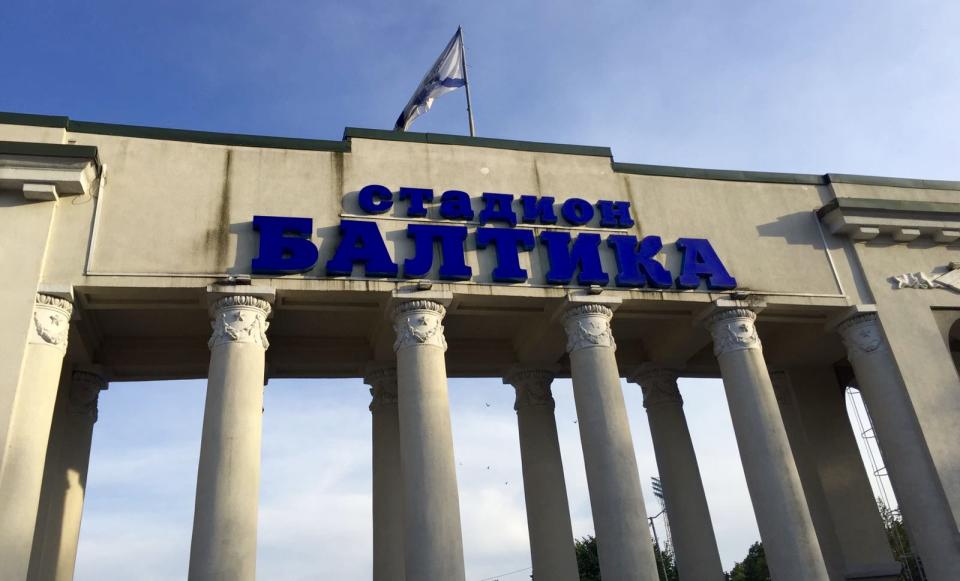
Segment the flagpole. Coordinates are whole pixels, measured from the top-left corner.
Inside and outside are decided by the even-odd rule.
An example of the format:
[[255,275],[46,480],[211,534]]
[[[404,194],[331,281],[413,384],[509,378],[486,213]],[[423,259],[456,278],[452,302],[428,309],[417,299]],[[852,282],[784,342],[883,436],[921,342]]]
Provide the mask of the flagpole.
[[466,93],[467,108],[469,124],[470,136],[475,138],[475,128],[468,78],[465,51],[465,47],[463,39],[462,26],[458,26],[461,48],[461,56],[464,73],[464,85]]

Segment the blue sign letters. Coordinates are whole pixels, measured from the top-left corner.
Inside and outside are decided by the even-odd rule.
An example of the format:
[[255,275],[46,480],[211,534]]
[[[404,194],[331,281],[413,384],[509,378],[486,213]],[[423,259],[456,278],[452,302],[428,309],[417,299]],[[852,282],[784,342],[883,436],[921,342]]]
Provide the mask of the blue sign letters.
[[[638,237],[621,232],[635,225],[629,202],[601,200],[594,204],[577,197],[561,202],[559,214],[570,227],[559,227],[554,197],[518,196],[519,208],[514,208],[514,194],[486,192],[478,199],[482,208],[477,214],[470,195],[460,190],[446,190],[439,196],[439,215],[443,220],[473,222],[475,214],[480,225],[474,232],[474,243],[478,251],[491,247],[497,262],[489,275],[496,283],[524,283],[530,275],[521,265],[519,253],[534,251],[538,240],[547,257],[545,283],[568,286],[576,275],[577,285],[609,285],[610,275],[603,270],[601,229],[621,229],[605,238],[616,265],[615,285],[622,288],[697,289],[702,283],[710,290],[733,290],[737,285],[706,238],[679,238],[674,245],[681,255],[680,274],[676,278],[656,257],[664,248],[660,236]],[[351,276],[358,267],[362,276],[376,278],[423,278],[431,275],[439,246],[438,277],[444,281],[468,281],[474,274],[465,259],[468,229],[460,224],[410,222],[405,231],[413,243],[413,254],[403,260],[402,271],[387,249],[376,221],[341,219],[339,231],[340,237],[332,258],[325,264],[326,276]],[[260,234],[259,253],[251,265],[254,274],[285,274],[305,272],[314,268],[320,256],[316,245],[310,240],[314,226],[309,218],[254,216],[252,228]],[[411,218],[426,218],[434,198],[433,189],[402,187],[395,193],[385,186],[372,184],[360,189],[356,201],[363,212],[374,216],[390,212],[397,200],[406,206],[393,210]],[[531,228],[517,227],[518,219],[525,225],[539,225],[542,230],[537,237]]]

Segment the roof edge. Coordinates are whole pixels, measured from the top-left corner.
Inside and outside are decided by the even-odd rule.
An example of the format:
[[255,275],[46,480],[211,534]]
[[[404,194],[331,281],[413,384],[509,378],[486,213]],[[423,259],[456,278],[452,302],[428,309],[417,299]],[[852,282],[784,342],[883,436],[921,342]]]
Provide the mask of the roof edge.
[[97,146],[24,142],[0,141],[0,154],[26,156],[34,156],[67,158],[86,159],[94,162],[99,166],[98,150]]
[[834,210],[863,211],[885,213],[899,213],[908,212],[928,214],[945,214],[960,215],[960,202],[939,202],[869,198],[838,197],[829,201],[817,210],[818,217],[822,218]]
[[522,151],[605,157],[610,158],[613,170],[618,173],[712,180],[813,185],[845,184],[922,189],[960,190],[960,181],[916,179],[833,173],[823,175],[707,169],[615,162],[610,147],[559,144],[433,133],[423,133],[346,127],[341,141],[188,130],[70,120],[70,117],[7,112],[0,112],[0,124],[61,128],[71,132],[221,145],[319,151],[350,152],[352,138],[449,145],[458,145]]
[[639,175],[645,175],[713,180],[795,184],[824,185],[828,183],[826,176],[811,174],[800,174],[769,172],[707,169],[614,162],[613,167],[615,172]]
[[69,122],[69,118],[65,116],[42,115],[10,112],[0,112],[0,124],[61,128],[66,128]]
[[843,183],[861,185],[866,185],[920,189],[960,190],[960,181],[948,180],[935,180],[888,177],[872,176],[849,174],[841,174],[829,173],[825,175],[831,183]]
[[72,120],[64,116],[55,116],[0,112],[0,124],[61,128],[69,132],[198,143],[214,145],[240,146],[297,150],[306,150],[344,152],[349,151],[350,143],[343,141],[264,136],[234,133],[213,132],[81,121]]
[[355,138],[420,143],[480,147],[521,151],[604,157],[613,158],[612,150],[608,147],[535,142],[481,137],[431,133],[406,132],[348,127],[344,130],[344,140]]

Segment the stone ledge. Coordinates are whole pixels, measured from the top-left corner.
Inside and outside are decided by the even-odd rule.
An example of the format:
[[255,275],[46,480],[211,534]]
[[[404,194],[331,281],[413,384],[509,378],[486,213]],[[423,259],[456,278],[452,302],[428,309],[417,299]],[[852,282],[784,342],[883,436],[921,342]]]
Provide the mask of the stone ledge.
[[27,199],[38,200],[55,200],[62,195],[91,195],[92,186],[101,173],[96,147],[35,143],[0,142],[0,189],[22,192]]
[[837,198],[822,207],[817,213],[822,223],[826,225],[832,234],[849,237],[854,240],[867,241],[888,236],[891,243],[907,243],[920,239],[930,240],[937,244],[950,244],[960,240],[960,203],[848,198]]

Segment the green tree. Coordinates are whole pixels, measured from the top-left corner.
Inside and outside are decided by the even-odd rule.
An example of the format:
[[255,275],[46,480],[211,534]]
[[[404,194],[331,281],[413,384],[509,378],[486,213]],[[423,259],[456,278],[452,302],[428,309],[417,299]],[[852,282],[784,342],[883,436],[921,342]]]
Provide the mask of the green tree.
[[914,556],[902,517],[895,511],[886,506],[882,499],[877,498],[878,506],[886,531],[889,543],[895,559],[905,566],[900,579],[924,579],[922,565],[918,557]]
[[654,552],[658,567],[658,573],[660,581],[679,581],[679,578],[675,561],[669,542],[661,552],[659,545],[653,544]]
[[[575,545],[580,581],[601,581],[600,570],[596,539],[592,536],[588,536],[575,540]],[[679,581],[674,559],[672,552],[668,546],[661,552],[657,545],[653,545],[655,555],[657,559],[660,581]]]
[[770,576],[763,548],[762,543],[758,541],[751,546],[745,559],[741,562],[736,563],[732,570],[727,575],[728,581],[770,581]]
[[575,547],[580,581],[601,581],[597,549],[597,545],[595,537],[589,535],[575,541]]

